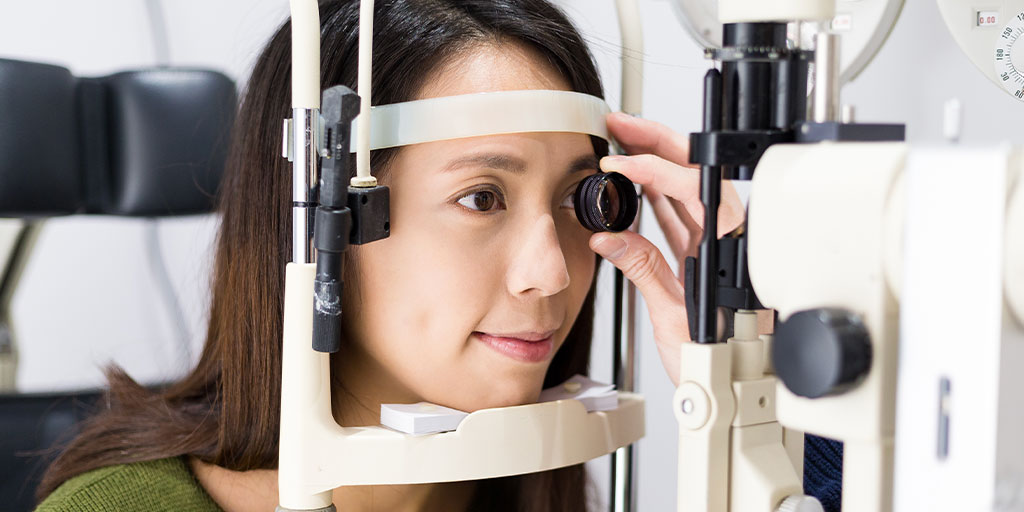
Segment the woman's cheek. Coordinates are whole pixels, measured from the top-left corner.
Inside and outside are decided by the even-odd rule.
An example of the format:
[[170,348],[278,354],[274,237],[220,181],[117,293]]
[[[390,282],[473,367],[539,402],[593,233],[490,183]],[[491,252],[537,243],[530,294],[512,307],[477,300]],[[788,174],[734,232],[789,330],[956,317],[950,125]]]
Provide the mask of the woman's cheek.
[[575,287],[579,286],[588,291],[596,266],[595,254],[589,247],[589,240],[592,233],[580,225],[573,214],[571,220],[567,221],[565,226],[561,226],[564,235],[560,236],[562,249],[568,268],[572,282],[570,286]]
[[461,226],[443,223],[436,226],[430,236],[424,236],[413,246],[407,247],[407,253],[419,254],[417,263],[410,265],[415,269],[411,278],[417,281],[419,290],[413,295],[420,306],[433,312],[446,321],[440,322],[447,326],[468,329],[467,336],[486,312],[485,308],[494,302],[494,294],[501,291],[500,269],[502,268],[501,251],[495,247],[495,237]]

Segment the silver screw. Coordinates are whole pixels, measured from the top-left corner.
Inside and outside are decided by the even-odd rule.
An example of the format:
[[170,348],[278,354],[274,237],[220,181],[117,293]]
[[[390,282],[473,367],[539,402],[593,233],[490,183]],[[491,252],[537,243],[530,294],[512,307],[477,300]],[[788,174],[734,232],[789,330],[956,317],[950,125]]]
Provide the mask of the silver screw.
[[694,406],[692,399],[687,398],[682,401],[681,406],[682,412],[685,414],[689,414],[693,412]]

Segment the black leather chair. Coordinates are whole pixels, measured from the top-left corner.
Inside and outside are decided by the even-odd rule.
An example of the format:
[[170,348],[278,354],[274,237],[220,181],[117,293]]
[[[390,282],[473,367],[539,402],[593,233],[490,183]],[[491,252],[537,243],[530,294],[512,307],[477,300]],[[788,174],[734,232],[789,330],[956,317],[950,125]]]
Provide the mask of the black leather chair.
[[[236,84],[220,72],[199,69],[163,68],[128,71],[100,77],[76,77],[63,67],[0,58],[0,217],[28,219],[37,224],[49,216],[77,214],[99,214],[148,217],[196,214],[211,211],[224,166],[237,104]],[[0,394],[0,510],[29,510],[35,505],[34,492],[44,467],[57,455],[56,446],[77,434],[77,423],[89,414],[100,393],[91,391],[31,395]],[[11,290],[32,245],[18,242],[0,277],[0,292]],[[10,317],[4,299],[14,293],[0,293],[0,353],[10,341],[4,321]]]
[[210,210],[223,168],[237,101],[235,85],[227,76],[215,71],[178,68],[160,68],[123,72],[96,78],[77,78],[64,68],[46,64],[0,59],[0,190],[0,217],[27,217],[90,213],[138,216],[160,216],[202,213]]
[[77,434],[79,423],[93,413],[102,395],[97,391],[42,394],[0,395],[0,453],[0,497],[3,501],[3,510],[20,511],[29,511],[35,506],[35,490],[46,467],[57,455],[61,446]]

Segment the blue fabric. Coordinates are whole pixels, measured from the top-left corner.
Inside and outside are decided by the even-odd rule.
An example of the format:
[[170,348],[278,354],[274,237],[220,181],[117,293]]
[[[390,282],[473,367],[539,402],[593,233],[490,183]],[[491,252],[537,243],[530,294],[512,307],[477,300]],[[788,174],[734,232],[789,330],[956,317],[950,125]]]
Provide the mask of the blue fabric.
[[843,444],[840,442],[807,434],[805,438],[804,467],[803,485],[805,494],[818,498],[826,512],[841,512]]

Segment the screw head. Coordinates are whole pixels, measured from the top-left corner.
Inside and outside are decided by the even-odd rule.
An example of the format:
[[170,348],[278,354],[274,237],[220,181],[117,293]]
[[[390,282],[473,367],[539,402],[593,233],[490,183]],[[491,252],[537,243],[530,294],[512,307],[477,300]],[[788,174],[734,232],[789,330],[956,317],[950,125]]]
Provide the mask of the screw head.
[[692,399],[686,398],[681,403],[681,409],[684,414],[689,414],[693,412],[694,406]]

